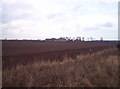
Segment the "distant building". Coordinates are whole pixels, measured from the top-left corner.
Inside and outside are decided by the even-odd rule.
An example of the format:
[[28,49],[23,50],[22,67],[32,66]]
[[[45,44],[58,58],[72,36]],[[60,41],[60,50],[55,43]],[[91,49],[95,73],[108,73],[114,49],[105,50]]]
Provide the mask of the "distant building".
[[76,37],[76,41],[77,40],[81,41],[81,37]]
[[101,36],[100,41],[103,41],[103,38]]
[[66,41],[66,39],[62,37],[61,37],[56,40],[60,41]]
[[82,37],[82,41],[85,41],[85,39],[86,38]]
[[58,39],[54,38],[49,38],[51,39],[45,39],[45,41],[56,41]]

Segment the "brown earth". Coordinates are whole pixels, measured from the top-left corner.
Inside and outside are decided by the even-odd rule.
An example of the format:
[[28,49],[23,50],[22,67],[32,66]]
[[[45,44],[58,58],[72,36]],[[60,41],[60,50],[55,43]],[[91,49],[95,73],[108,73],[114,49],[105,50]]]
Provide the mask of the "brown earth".
[[73,58],[77,55],[89,53],[94,53],[94,52],[102,50],[107,48],[114,47],[117,45],[117,42],[103,42],[105,41],[97,42],[88,42],[72,41],[68,42],[54,41],[48,41],[44,42],[38,41],[2,41],[2,63],[3,69],[8,67],[11,66],[15,66],[19,64],[21,65],[25,65],[29,63],[32,63],[37,61],[46,60],[50,60],[50,61],[54,60],[58,61],[62,60],[65,56]]

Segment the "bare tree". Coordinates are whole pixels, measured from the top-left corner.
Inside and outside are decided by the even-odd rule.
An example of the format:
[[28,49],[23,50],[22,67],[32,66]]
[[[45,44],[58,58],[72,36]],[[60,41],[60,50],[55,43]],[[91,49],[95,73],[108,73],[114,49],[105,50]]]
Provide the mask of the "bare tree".
[[82,37],[82,41],[84,41],[84,37]]
[[81,37],[76,37],[76,40],[80,40],[81,42]]

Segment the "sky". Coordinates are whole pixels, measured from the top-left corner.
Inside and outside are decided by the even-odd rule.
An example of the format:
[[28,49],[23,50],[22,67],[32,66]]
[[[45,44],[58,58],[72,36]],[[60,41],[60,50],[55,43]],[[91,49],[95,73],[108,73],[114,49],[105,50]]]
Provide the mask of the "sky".
[[77,37],[85,37],[85,39],[92,37],[96,39],[100,39],[100,37],[103,37],[103,39],[108,40],[117,40],[118,38],[118,0],[2,0],[0,6],[0,17],[0,28],[2,28],[2,31],[0,31],[0,34],[2,34],[1,38],[4,39],[4,38],[11,39],[42,39],[51,38],[68,37],[72,37],[70,38]]

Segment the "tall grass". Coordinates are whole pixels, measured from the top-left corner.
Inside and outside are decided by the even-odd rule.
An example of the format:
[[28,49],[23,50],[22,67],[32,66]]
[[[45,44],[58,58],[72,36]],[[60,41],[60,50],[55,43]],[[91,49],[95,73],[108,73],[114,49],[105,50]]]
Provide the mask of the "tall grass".
[[3,78],[2,83],[3,81],[3,87],[99,87],[97,86],[106,87],[117,87],[118,83],[118,63],[117,48],[111,48],[113,49],[108,49],[97,52],[92,54],[80,55],[76,56],[76,58],[74,59],[69,58],[66,56],[63,61],[54,61],[52,62],[48,61],[44,61],[38,62],[31,64],[25,66],[19,65],[15,68],[9,69],[5,69],[3,72]]

